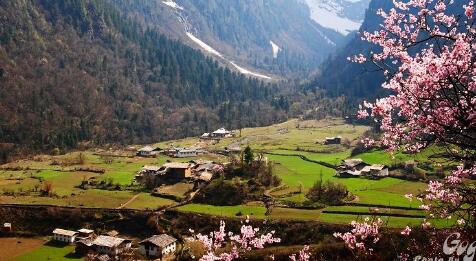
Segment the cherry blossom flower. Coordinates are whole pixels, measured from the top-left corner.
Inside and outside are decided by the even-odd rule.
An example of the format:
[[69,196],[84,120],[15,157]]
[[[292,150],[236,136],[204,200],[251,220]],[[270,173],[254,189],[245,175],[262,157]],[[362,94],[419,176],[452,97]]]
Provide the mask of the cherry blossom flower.
[[[274,236],[275,230],[268,233],[259,233],[260,229],[251,225],[249,217],[248,216],[242,224],[239,235],[232,232],[226,232],[226,225],[224,221],[220,221],[220,225],[218,230],[205,235],[200,234],[194,235],[194,239],[202,243],[206,250],[206,253],[198,260],[203,261],[216,261],[220,260],[225,261],[231,261],[240,258],[241,254],[252,250],[265,248],[267,245],[275,243],[280,243],[281,239]],[[304,248],[296,255],[289,256],[291,260],[302,261],[309,261],[311,256],[309,246],[304,246]],[[225,246],[230,246],[231,251],[225,251]],[[274,261],[274,255],[269,257]],[[194,231],[190,229],[190,233],[194,234]]]
[[409,226],[405,226],[407,227],[402,231],[401,230],[401,234],[405,236],[409,236],[411,232],[411,228]]
[[379,230],[383,223],[383,222],[379,217],[376,221],[372,221],[368,218],[364,218],[364,222],[360,223],[355,221],[350,222],[353,228],[350,232],[342,233],[334,233],[334,237],[338,238],[343,240],[347,246],[351,249],[355,249],[362,252],[366,254],[370,254],[374,251],[370,246],[377,243],[380,239],[379,234]]

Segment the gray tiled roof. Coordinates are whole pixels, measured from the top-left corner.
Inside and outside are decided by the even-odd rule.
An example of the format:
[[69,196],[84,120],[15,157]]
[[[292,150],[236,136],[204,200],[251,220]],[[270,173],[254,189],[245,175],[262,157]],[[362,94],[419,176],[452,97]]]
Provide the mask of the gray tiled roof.
[[164,248],[177,241],[175,238],[166,234],[163,234],[159,235],[155,235],[151,237],[140,242],[141,244],[144,243],[150,243],[159,247]]

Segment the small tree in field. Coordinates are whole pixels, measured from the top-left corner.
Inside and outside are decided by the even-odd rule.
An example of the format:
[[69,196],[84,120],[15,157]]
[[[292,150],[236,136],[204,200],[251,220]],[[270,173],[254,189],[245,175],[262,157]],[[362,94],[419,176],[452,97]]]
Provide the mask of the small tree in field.
[[242,163],[243,163],[249,166],[250,165],[251,165],[254,159],[254,154],[252,149],[248,146],[243,150],[242,155]]
[[[392,94],[373,103],[365,102],[358,113],[360,118],[371,117],[380,122],[383,135],[381,141],[366,139],[367,144],[379,143],[391,150],[403,149],[416,152],[433,143],[445,145],[454,160],[459,161],[460,165],[450,175],[439,181],[432,181],[424,194],[417,197],[422,203],[421,208],[427,211],[431,217],[445,218],[458,217],[458,224],[475,228],[476,206],[476,188],[465,180],[476,176],[476,31],[474,14],[474,2],[470,0],[451,1],[447,0],[414,0],[400,1],[394,0],[395,7],[386,12],[382,10],[377,11],[385,19],[380,30],[373,32],[362,32],[362,38],[378,46],[380,51],[366,56],[361,54],[351,58],[356,62],[362,63],[370,61],[383,71],[388,80],[382,85]],[[401,233],[410,234],[409,228]]]

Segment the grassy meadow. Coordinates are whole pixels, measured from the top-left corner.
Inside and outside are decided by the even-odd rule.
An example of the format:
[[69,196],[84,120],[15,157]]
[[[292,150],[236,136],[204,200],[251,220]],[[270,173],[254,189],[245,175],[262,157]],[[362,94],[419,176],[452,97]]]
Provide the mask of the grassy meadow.
[[[352,148],[369,127],[347,124],[341,119],[327,119],[319,121],[307,121],[293,120],[283,123],[265,127],[241,129],[241,136],[222,140],[218,143],[200,140],[196,137],[158,143],[157,146],[164,148],[171,146],[201,146],[212,150],[225,148],[230,145],[244,147],[249,145],[255,150],[266,154],[269,160],[273,162],[275,174],[282,179],[282,189],[275,190],[271,194],[277,201],[301,203],[306,201],[305,193],[319,180],[343,183],[356,198],[347,206],[308,210],[276,207],[266,216],[266,208],[258,204],[248,204],[227,207],[192,204],[179,207],[180,211],[230,217],[250,216],[256,218],[312,220],[335,223],[347,223],[353,219],[361,217],[361,213],[370,212],[369,207],[375,206],[380,208],[375,214],[387,217],[389,225],[397,227],[416,223],[422,218],[406,217],[388,217],[393,214],[420,213],[416,202],[410,202],[403,196],[408,193],[416,194],[426,188],[426,183],[388,177],[378,180],[363,178],[355,178],[347,179],[335,177],[335,169],[317,163],[306,161],[295,155],[302,155],[310,159],[336,166],[343,160],[351,157]],[[142,158],[133,156],[138,145],[128,150],[109,150],[99,149],[80,152],[74,152],[59,156],[44,155],[14,162],[1,166],[0,171],[0,203],[29,204],[50,204],[55,205],[114,208],[155,209],[160,207],[174,205],[175,201],[128,189],[109,190],[99,189],[90,189],[84,190],[78,187],[84,180],[95,180],[99,182],[108,182],[121,188],[126,188],[133,183],[134,176],[143,165],[161,165],[169,160],[185,162],[192,159],[174,159],[161,155],[156,158]],[[434,156],[443,151],[438,148],[430,148],[417,154],[396,153],[392,155],[384,151],[370,151],[353,156],[371,164],[378,163],[393,166],[413,160],[432,166],[445,160]],[[161,193],[181,197],[190,185],[178,184],[173,186],[163,187]],[[46,183],[51,184],[55,197],[38,196],[36,192]],[[323,140],[330,136],[342,136],[344,145],[324,145]],[[77,158],[81,152],[85,161],[80,164],[64,165],[58,163],[73,158]],[[198,158],[226,162],[227,158],[223,156],[210,154]],[[104,173],[87,171],[91,169],[101,169]],[[346,212],[346,214],[332,213],[332,211]],[[402,206],[411,210],[401,210]]]

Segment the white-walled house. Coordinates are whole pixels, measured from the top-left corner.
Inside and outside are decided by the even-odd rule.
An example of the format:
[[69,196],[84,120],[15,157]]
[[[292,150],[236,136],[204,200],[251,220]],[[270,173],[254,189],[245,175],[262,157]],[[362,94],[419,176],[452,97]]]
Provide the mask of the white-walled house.
[[56,228],[53,232],[53,240],[66,243],[74,243],[79,232],[67,230]]
[[160,235],[155,235],[149,238],[144,240],[139,243],[139,252],[144,255],[148,257],[156,257],[160,258],[166,256],[174,254],[176,250],[176,244],[177,240],[173,237],[166,234],[162,234]]
[[131,248],[132,242],[131,240],[123,239],[121,238],[108,236],[100,235],[92,242],[92,245],[95,251],[100,254],[105,254],[114,256],[119,254]]
[[142,148],[141,148],[137,151],[137,155],[143,157],[151,157],[157,155],[158,153],[157,149],[150,146],[146,146]]
[[179,150],[175,153],[174,157],[179,158],[195,157],[198,156],[199,151],[196,149],[190,148],[192,149],[183,149]]
[[216,138],[223,138],[232,137],[232,132],[225,129],[225,128],[221,128],[211,133],[211,137]]

